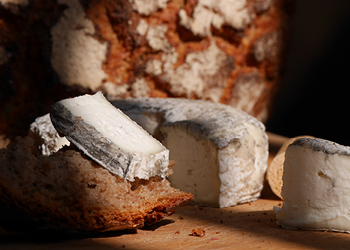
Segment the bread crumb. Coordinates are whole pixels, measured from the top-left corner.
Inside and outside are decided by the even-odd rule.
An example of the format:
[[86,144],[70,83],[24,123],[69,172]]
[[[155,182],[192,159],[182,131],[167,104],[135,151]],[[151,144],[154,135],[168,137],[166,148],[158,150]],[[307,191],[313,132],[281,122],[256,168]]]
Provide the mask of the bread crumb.
[[202,228],[193,228],[192,230],[192,234],[191,234],[192,236],[203,237],[205,234],[205,230]]
[[[1,191],[1,199],[9,205],[1,208],[7,218],[1,220],[1,227],[16,231],[32,231],[38,229],[38,226],[48,229],[60,231],[70,230],[77,231],[97,232],[121,230],[131,230],[136,232],[137,228],[152,224],[173,213],[178,206],[192,199],[192,195],[177,190],[171,187],[168,181],[158,176],[152,177],[147,180],[136,179],[132,182],[124,181],[93,161],[87,158],[83,153],[72,148],[59,151],[49,156],[38,155],[33,153],[35,146],[35,141],[29,137],[17,137],[4,149],[0,149],[0,190],[9,190],[5,193]],[[28,217],[41,223],[23,223],[22,221],[30,221]],[[14,212],[10,209],[13,205],[19,209]]]

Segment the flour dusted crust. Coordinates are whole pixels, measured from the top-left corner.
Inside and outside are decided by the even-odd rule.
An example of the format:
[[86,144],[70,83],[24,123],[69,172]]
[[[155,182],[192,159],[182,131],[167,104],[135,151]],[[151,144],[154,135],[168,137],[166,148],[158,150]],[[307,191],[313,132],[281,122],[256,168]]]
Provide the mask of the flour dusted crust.
[[[0,108],[6,112],[2,111],[0,133],[15,131],[26,127],[38,116],[49,112],[49,107],[58,100],[84,93],[91,93],[101,90],[109,98],[144,97],[183,97],[191,99],[200,99],[224,103],[241,109],[263,121],[267,119],[272,101],[280,81],[286,34],[289,18],[289,0],[262,0],[258,1],[246,0],[150,0],[100,0],[47,0],[29,1],[1,0],[0,5],[0,60],[1,93],[5,93]],[[27,117],[18,128],[14,128],[22,115]],[[23,107],[18,106],[25,101],[30,104]],[[31,32],[16,32],[20,30],[31,30]]]
[[107,47],[107,41],[101,42],[92,37],[96,32],[94,24],[90,19],[86,18],[83,7],[78,1],[64,0],[58,0],[58,4],[62,4],[68,7],[55,25],[51,29],[52,44],[51,57],[51,64],[53,69],[58,75],[61,82],[67,85],[72,85],[79,84],[80,86],[94,90],[99,87],[102,82],[108,77],[102,68],[103,61],[106,59]]
[[[148,96],[155,97],[180,97],[202,99],[225,103],[240,108],[262,120],[266,120],[270,103],[279,80],[283,41],[286,10],[283,1],[261,1],[257,2],[241,0],[221,1],[172,1],[148,1],[148,5],[141,5],[139,1],[130,1],[131,7],[125,9],[124,16],[120,18],[119,27],[111,26],[118,39],[123,38],[123,50],[126,54],[131,48],[132,56],[128,55],[123,62],[117,62],[113,58],[111,53],[107,59],[105,66],[118,63],[118,66],[108,66],[109,69],[118,68],[119,76],[125,76],[124,80],[117,81],[110,77],[101,87],[106,93],[109,98],[142,97]],[[117,86],[125,84],[130,87],[123,92],[114,93],[109,91],[112,85]],[[133,86],[141,81],[148,84],[143,85],[144,92],[136,91]],[[106,27],[101,34],[105,37],[111,34]],[[119,53],[119,43],[117,43],[115,52]],[[104,4],[95,4],[95,9]],[[97,18],[92,18],[94,23],[98,22]],[[117,74],[112,72],[107,75]]]

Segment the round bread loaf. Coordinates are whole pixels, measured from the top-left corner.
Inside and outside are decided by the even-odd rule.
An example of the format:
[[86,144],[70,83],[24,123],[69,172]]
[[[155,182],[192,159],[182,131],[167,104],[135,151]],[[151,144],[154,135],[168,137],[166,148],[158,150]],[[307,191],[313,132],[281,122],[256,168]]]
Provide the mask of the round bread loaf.
[[47,113],[53,103],[61,99],[80,94],[101,91],[109,98],[146,97],[178,97],[207,100],[224,103],[243,110],[263,121],[267,119],[270,107],[280,81],[287,29],[290,17],[288,0],[111,0],[0,0],[0,134],[26,134],[28,126],[37,116]]

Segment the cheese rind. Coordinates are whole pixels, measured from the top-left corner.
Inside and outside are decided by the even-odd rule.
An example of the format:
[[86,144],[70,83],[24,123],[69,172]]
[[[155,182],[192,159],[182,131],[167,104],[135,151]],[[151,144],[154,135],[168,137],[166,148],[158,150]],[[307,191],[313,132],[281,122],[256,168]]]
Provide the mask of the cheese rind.
[[116,100],[110,102],[120,109],[150,133],[159,138],[170,151],[170,157],[178,163],[174,167],[174,172],[169,178],[172,186],[186,192],[190,192],[194,194],[195,201],[207,205],[223,207],[233,206],[240,203],[252,201],[259,197],[263,184],[263,178],[267,167],[268,147],[267,138],[264,125],[253,117],[242,111],[226,105],[196,100],[165,98],[132,98],[124,100]]
[[169,151],[158,141],[151,136],[138,125],[120,111],[110,104],[103,96],[100,91],[94,95],[86,95],[60,101],[53,105],[50,115],[52,122],[59,134],[63,135],[91,158],[113,173],[124,179],[134,181],[135,177],[142,179],[146,179],[157,175],[165,179],[169,172]]
[[275,208],[277,221],[278,224],[285,228],[294,229],[331,231],[345,232],[350,233],[350,166],[350,147],[343,146],[336,143],[321,139],[302,138],[297,140],[288,147],[285,157],[283,180],[282,196],[284,200],[282,208]]

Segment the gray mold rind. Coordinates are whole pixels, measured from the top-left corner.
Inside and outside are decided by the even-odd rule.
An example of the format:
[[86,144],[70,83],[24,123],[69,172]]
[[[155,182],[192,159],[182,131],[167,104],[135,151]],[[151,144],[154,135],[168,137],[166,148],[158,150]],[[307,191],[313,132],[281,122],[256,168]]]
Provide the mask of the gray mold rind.
[[112,173],[126,180],[133,181],[137,178],[142,179],[148,179],[151,177],[157,176],[164,178],[168,176],[171,170],[169,168],[169,151],[165,147],[163,151],[149,155],[145,155],[139,152],[125,152],[114,143],[92,126],[78,116],[74,116],[64,105],[59,102],[53,105],[50,115],[52,123],[59,134],[65,137],[92,159],[104,167]]
[[[239,131],[245,129],[243,122],[246,122],[259,127],[265,132],[265,126],[259,121],[245,112],[223,104],[213,103],[200,100],[192,100],[177,98],[169,98],[165,99],[161,98],[129,98],[131,99],[119,100],[112,100],[111,103],[116,107],[120,109],[127,114],[132,114],[151,113],[164,115],[165,122],[162,125],[163,127],[180,125],[188,128],[193,132],[195,137],[207,138],[217,145],[219,149],[227,146],[232,142],[243,137],[243,131]],[[184,110],[182,109],[190,104],[192,105],[193,109]],[[202,133],[198,133],[198,129],[191,129],[192,125],[199,127]],[[230,133],[226,128],[234,129],[235,133]],[[223,124],[227,125],[224,127],[221,125]]]
[[[123,153],[120,149],[113,144],[93,127],[91,125],[87,124],[80,118],[72,115],[71,112],[60,103],[57,103],[53,105],[50,115],[50,117],[55,128],[60,135],[64,136],[86,154],[90,157],[113,173],[125,179],[128,171],[128,168],[132,159],[132,155]],[[128,166],[127,168],[123,168],[123,166]]]
[[296,140],[289,146],[301,146],[310,148],[315,151],[318,151],[323,152],[327,154],[336,154],[350,156],[350,147],[341,145],[337,143],[323,139],[317,138],[300,138]]

